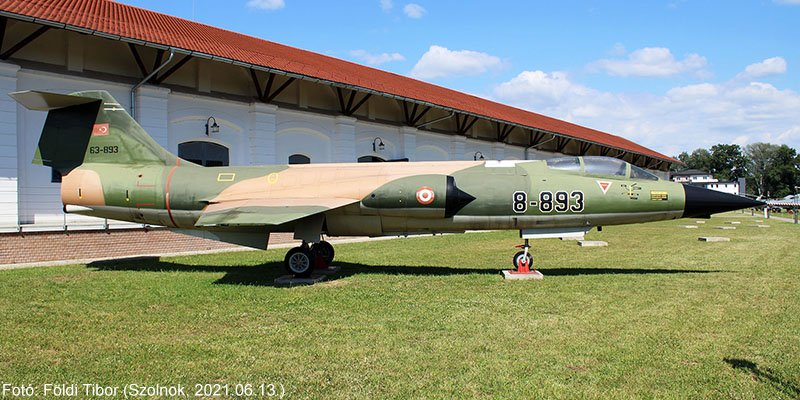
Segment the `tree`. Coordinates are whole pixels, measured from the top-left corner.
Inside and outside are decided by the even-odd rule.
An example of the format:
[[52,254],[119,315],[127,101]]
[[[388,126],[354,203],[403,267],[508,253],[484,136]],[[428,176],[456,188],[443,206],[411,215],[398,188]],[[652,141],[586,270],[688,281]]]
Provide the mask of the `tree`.
[[762,196],[768,196],[767,173],[771,166],[777,150],[778,146],[768,143],[759,142],[747,145],[744,152],[745,155],[748,160],[748,170],[752,185],[755,189],[752,193]]
[[722,181],[730,181],[747,175],[747,160],[743,154],[740,146],[735,144],[717,144],[712,147],[709,165],[709,171],[718,179]]
[[682,169],[696,169],[705,171],[709,171],[711,163],[711,154],[708,150],[701,148],[696,149],[690,154],[683,152],[679,154],[678,159],[685,164]]
[[798,170],[798,155],[796,150],[784,144],[776,147],[775,151],[766,175],[767,186],[771,191],[773,197],[781,197],[794,193],[794,187],[800,177],[800,170]]

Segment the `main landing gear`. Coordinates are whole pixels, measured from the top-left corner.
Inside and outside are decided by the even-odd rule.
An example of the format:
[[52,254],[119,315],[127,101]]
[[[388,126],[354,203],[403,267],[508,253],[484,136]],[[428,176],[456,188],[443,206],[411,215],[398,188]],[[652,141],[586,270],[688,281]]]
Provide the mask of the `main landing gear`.
[[332,245],[325,241],[320,241],[309,246],[308,242],[303,242],[300,246],[293,248],[287,252],[284,261],[284,265],[287,271],[297,277],[309,277],[315,268],[328,268],[334,257],[334,249]]

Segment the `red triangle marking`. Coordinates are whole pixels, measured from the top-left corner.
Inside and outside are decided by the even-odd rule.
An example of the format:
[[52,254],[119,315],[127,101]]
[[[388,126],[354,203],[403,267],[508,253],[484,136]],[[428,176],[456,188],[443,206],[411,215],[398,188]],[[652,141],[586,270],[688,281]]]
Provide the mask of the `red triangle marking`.
[[604,194],[606,194],[611,185],[611,182],[605,181],[596,181],[600,187]]

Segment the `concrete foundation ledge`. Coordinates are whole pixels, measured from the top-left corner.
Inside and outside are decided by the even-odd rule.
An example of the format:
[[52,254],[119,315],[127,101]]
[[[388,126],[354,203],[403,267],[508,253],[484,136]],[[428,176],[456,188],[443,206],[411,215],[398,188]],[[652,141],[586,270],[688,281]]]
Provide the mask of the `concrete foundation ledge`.
[[544,278],[541,272],[535,270],[528,273],[519,273],[513,270],[503,270],[502,273],[506,280],[540,280]]
[[294,275],[286,275],[276,278],[274,282],[276,286],[291,287],[295,286],[310,285],[320,282],[326,279],[326,275],[318,274],[312,274],[310,277],[304,278],[295,277]]
[[582,241],[578,241],[578,245],[582,247],[607,247],[608,243],[604,241],[588,241],[584,240]]
[[731,238],[723,237],[716,237],[710,236],[712,237],[699,237],[698,239],[699,241],[708,242],[729,242]]

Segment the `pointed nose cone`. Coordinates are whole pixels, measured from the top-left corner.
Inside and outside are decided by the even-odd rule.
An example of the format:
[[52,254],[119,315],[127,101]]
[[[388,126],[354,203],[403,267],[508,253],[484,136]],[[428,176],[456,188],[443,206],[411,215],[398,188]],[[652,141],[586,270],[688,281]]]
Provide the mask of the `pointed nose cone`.
[[683,218],[700,217],[708,217],[712,214],[746,208],[764,206],[764,202],[753,200],[745,197],[716,191],[690,185],[684,185],[685,197],[685,204]]

